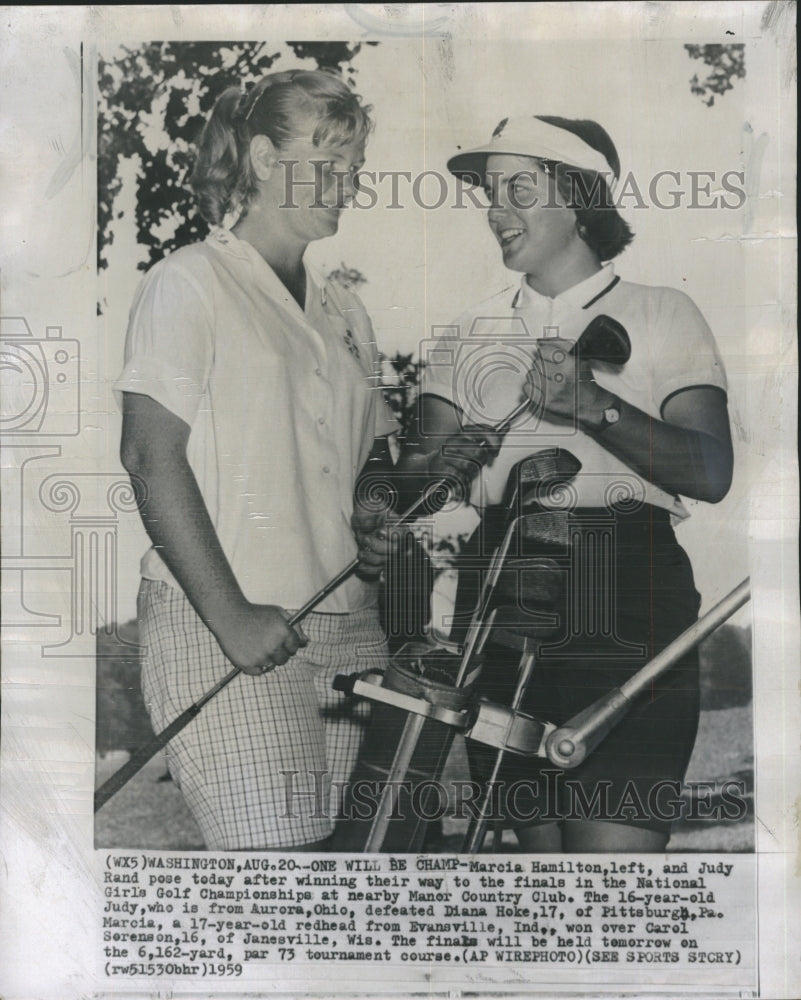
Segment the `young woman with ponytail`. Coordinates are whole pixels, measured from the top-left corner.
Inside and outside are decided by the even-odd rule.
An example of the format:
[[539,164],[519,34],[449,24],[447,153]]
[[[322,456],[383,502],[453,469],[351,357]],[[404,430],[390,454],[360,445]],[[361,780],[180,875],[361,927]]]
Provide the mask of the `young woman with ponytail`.
[[[358,297],[320,278],[303,260],[309,242],[336,234],[342,209],[351,201],[371,124],[369,108],[337,78],[320,70],[269,74],[247,92],[229,88],[220,96],[200,139],[192,182],[202,215],[213,227],[206,241],[173,252],[149,271],[137,292],[130,316],[123,373],[115,386],[123,407],[122,462],[143,487],[142,519],[153,544],[142,560],[139,617],[144,654],[143,689],[155,730],[161,729],[230,671],[232,664],[243,670],[169,746],[169,766],[211,849],[320,849],[333,828],[327,803],[328,780],[346,780],[361,738],[360,710],[344,708],[330,689],[332,675],[381,662],[386,649],[377,618],[375,580],[388,546],[378,516],[353,508],[354,482],[377,440],[395,428],[377,388],[377,353],[370,321]],[[333,593],[300,627],[289,627],[289,616],[358,553],[364,570]]]

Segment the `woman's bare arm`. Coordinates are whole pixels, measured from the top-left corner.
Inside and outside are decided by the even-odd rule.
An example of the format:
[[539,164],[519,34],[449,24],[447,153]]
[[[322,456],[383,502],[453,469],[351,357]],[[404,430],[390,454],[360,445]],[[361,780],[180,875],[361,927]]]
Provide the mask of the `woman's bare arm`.
[[[375,455],[365,467],[357,485],[357,493],[382,492],[382,484],[386,483],[396,496],[395,513],[402,514],[431,487],[446,482],[450,485],[452,495],[462,499],[469,497],[470,485],[482,466],[497,453],[502,438],[490,428],[463,425],[460,411],[447,401],[437,396],[426,394],[418,399],[416,413],[405,439],[398,462],[393,465],[386,455]],[[426,513],[421,507],[417,515]]]
[[[733,458],[726,395],[718,388],[705,386],[689,387],[670,396],[663,406],[661,419],[654,418],[598,385],[594,380],[589,362],[577,361],[570,353],[572,342],[554,338],[540,341],[541,368],[530,384],[533,404],[544,407],[543,416],[557,422],[577,420],[580,427],[633,470],[668,492],[711,503],[719,502],[727,493],[732,480]],[[610,406],[619,410],[620,418],[614,425],[605,423],[604,413]]]
[[620,406],[621,420],[603,430],[598,438],[604,447],[646,478],[668,492],[711,503],[717,503],[725,497],[731,485],[733,470],[733,456],[725,394],[721,390],[710,387],[692,387],[673,394],[662,409],[663,420],[657,420],[623,401]]
[[245,598],[222,549],[187,457],[190,428],[184,421],[148,396],[126,392],[124,396],[121,459],[126,470],[144,484],[144,496],[140,503],[140,512],[149,537],[198,614],[210,629],[233,664],[249,673],[259,673],[264,665],[285,663],[306,640],[301,631],[288,627],[284,610],[274,606],[253,604]]

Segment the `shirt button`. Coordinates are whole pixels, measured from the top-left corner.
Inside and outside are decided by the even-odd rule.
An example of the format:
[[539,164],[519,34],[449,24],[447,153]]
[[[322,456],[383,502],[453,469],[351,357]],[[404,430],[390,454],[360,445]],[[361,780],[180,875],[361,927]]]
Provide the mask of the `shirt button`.
[[315,374],[320,377],[322,377],[322,371],[319,367],[315,369]]
[[318,417],[318,424],[322,425],[325,424],[325,419],[323,416],[319,416],[321,417]]
[[324,465],[322,468],[323,473],[327,474],[330,473],[330,468],[328,465]]

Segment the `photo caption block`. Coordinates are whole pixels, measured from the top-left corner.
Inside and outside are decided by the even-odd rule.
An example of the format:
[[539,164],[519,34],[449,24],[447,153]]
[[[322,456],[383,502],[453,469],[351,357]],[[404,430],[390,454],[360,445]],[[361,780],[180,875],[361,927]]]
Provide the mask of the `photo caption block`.
[[189,854],[98,852],[103,900],[98,954],[104,979],[116,987],[155,979],[263,981],[266,975],[292,983],[292,969],[301,965],[307,990],[312,967],[347,962],[385,977],[390,968],[403,966],[403,982],[480,983],[512,981],[556,986],[585,982],[590,965],[595,986],[609,988],[651,980],[685,989],[698,986],[746,995],[756,990],[755,859],[751,856],[592,856],[546,859],[520,856],[481,859],[450,856],[313,857],[270,854]]

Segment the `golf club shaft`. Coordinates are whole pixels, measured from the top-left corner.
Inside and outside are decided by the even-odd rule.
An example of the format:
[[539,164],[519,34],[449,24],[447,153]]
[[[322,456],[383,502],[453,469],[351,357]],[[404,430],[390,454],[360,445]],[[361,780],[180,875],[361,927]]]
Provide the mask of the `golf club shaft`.
[[[149,742],[134,752],[128,762],[96,791],[94,797],[94,811],[96,812],[183,729],[196,717],[200,710],[241,672],[240,668],[234,668],[195,703],[188,708]],[[355,558],[323,587],[317,592],[287,621],[292,628],[301,622],[306,616],[355,572],[359,564],[359,559]],[[425,505],[429,498],[448,485],[448,480],[442,480],[426,489],[423,495],[408,508],[392,526],[397,527],[407,524],[420,507]],[[521,403],[497,425],[492,429],[497,433],[505,433],[514,421],[529,405],[529,400]]]
[[[505,755],[504,748],[499,748],[496,754],[491,773],[485,784],[484,797],[477,817],[472,820],[464,841],[463,852],[471,854],[479,853],[483,844],[488,820],[491,811],[493,789],[498,777]],[[516,688],[511,705],[512,712],[517,712],[521,706],[531,679],[536,660],[534,653],[527,651],[523,654],[519,668]],[[510,729],[514,717],[510,718]]]
[[[136,750],[126,764],[111,776],[94,794],[94,813],[98,811],[159,752],[198,715],[202,708],[242,672],[237,666],[230,671],[198,700],[183,712],[149,742]],[[354,572],[358,565],[358,559],[355,559],[323,588],[319,591],[288,620],[290,627],[298,624],[337,587]]]
[[[444,478],[427,487],[418,499],[412,503],[400,517],[396,524],[404,526],[420,509],[425,507],[430,500],[443,490],[448,488],[449,480]],[[491,428],[492,432],[501,435],[507,433],[512,424],[530,405],[528,397],[515,407],[502,421]]]
[[578,766],[619,722],[629,710],[632,700],[647,691],[651,683],[661,676],[690,650],[701,642],[750,599],[750,580],[745,579],[715,606],[669,644],[656,656],[619,687],[615,688],[559,727],[549,737],[546,750],[550,762],[567,769]]

